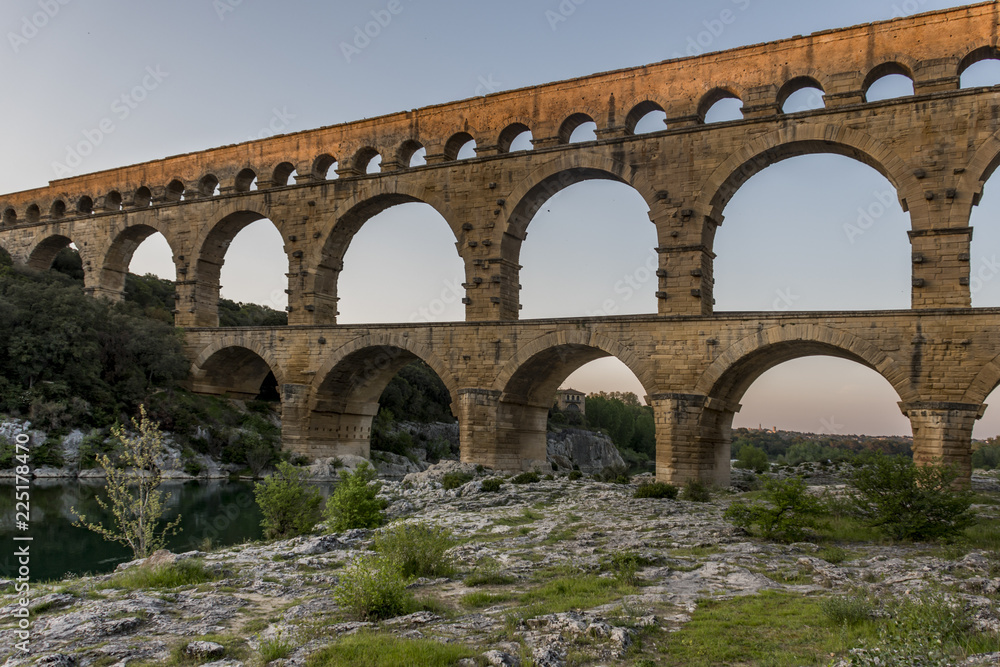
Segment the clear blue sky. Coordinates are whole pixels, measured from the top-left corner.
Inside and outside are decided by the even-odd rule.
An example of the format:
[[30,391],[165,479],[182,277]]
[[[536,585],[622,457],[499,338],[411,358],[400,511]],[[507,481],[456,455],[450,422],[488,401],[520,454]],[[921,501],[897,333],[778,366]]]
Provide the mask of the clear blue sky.
[[[7,192],[39,186],[56,177],[55,163],[66,163],[67,148],[109,117],[115,125],[75,172],[83,173],[246,140],[274,127],[290,132],[607,70],[650,63],[681,55],[724,10],[735,11],[736,21],[711,38],[711,51],[963,4],[938,0],[846,0],[838,3],[779,0],[712,0],[696,3],[643,0],[511,0],[503,3],[396,0],[398,12],[367,47],[346,57],[342,45],[377,14],[385,18],[390,1],[347,2],[238,0],[175,0],[169,3],[119,0],[6,0],[0,9],[0,58],[5,122],[0,125],[0,190]],[[812,156],[792,159],[756,175],[732,200],[717,238],[717,309],[728,310],[907,308],[909,301],[908,223],[888,182],[869,167],[838,156]],[[641,198],[625,185],[602,182],[579,184],[555,196],[533,222],[522,253],[523,317],[597,314],[610,297],[619,313],[655,313],[654,282],[628,298],[614,289],[626,276],[641,277],[656,239]],[[437,214],[419,204],[388,210],[363,228],[349,251],[340,287],[342,322],[462,319],[455,288],[464,276],[451,233]],[[736,423],[813,431],[909,433],[890,386],[872,371],[842,360],[806,359],[771,370],[749,390]],[[233,244],[222,275],[224,296],[283,307],[285,260],[278,235],[265,221],[244,231]],[[990,185],[974,219],[973,269],[999,252],[1000,186]],[[627,389],[642,393],[633,377],[613,360],[585,367],[568,382],[582,390]],[[138,251],[132,271],[168,274],[169,252],[153,238]],[[882,200],[891,204],[862,237],[850,239],[843,228]],[[975,292],[974,306],[1000,306],[999,278]],[[124,119],[120,98],[145,80],[155,82]],[[1000,433],[1000,404],[981,423],[976,436]],[[987,83],[1000,82],[1000,72],[988,62],[980,74]],[[411,277],[405,293],[389,287],[400,273]],[[426,258],[415,263],[414,249]]]

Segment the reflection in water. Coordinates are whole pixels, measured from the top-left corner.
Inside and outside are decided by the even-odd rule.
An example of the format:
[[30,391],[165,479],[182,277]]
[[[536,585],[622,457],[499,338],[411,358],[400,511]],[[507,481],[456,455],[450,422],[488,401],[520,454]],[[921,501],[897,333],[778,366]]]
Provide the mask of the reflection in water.
[[[95,533],[71,525],[75,519],[71,507],[86,515],[90,521],[100,521],[109,526],[108,516],[94,500],[99,493],[104,500],[103,480],[36,480],[31,484],[31,523],[28,532],[16,531],[14,524],[14,480],[4,480],[0,485],[0,537],[8,545],[15,534],[31,536],[31,580],[40,581],[63,578],[68,575],[94,574],[112,571],[119,563],[131,560],[131,551],[124,546],[106,541]],[[181,514],[181,532],[167,540],[167,548],[176,553],[204,548],[208,540],[213,548],[261,538],[260,512],[254,500],[252,482],[189,481],[185,482],[164,482],[161,489],[172,496],[165,506],[164,519],[169,520]],[[0,578],[16,577],[17,565],[9,548],[8,553],[0,554]],[[325,496],[329,488],[320,488]]]

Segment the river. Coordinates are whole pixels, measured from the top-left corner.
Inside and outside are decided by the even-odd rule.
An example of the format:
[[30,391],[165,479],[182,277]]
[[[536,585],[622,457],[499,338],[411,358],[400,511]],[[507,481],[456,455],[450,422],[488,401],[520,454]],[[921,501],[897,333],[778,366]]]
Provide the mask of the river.
[[[74,525],[73,509],[86,515],[89,521],[102,520],[106,526],[110,525],[109,516],[97,505],[96,496],[103,493],[103,480],[93,481],[34,479],[30,491],[30,523],[27,531],[16,530],[13,480],[0,481],[0,537],[7,547],[0,556],[0,577],[10,579],[16,576],[15,545],[31,544],[31,581],[55,580],[74,575],[107,573],[114,570],[118,564],[132,559],[131,550],[119,544],[107,541],[96,533]],[[202,550],[262,539],[261,514],[255,502],[252,482],[212,480],[208,481],[164,482],[160,489],[172,495],[165,505],[164,518],[169,521],[181,515],[181,532],[167,539],[167,548],[175,552]],[[14,542],[14,535],[32,537],[31,542]],[[319,487],[325,498],[330,493],[328,484]]]

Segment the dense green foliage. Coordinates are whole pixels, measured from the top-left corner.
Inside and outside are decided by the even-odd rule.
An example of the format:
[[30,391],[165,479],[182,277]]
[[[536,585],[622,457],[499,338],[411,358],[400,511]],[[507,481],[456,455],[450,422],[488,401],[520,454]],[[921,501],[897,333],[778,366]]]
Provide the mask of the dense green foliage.
[[137,305],[129,303],[114,305],[87,296],[76,281],[56,271],[40,273],[0,266],[0,412],[31,419],[36,427],[57,431],[73,426],[107,426],[135,414],[139,406],[162,387],[169,386],[186,376],[189,364],[182,354],[180,333],[168,324],[145,317]]
[[678,489],[673,485],[661,482],[649,482],[638,485],[634,493],[634,498],[671,499],[676,499],[678,495]]
[[818,499],[808,494],[805,482],[799,477],[781,480],[769,479],[764,483],[764,502],[747,503],[743,501],[736,501],[729,506],[724,515],[726,519],[732,521],[736,526],[746,529],[757,528],[765,538],[789,541],[799,540],[805,537],[805,528],[815,526],[815,517],[822,512],[822,505]]
[[685,484],[683,491],[682,499],[691,502],[711,502],[711,492],[708,485],[698,480],[692,479]]
[[644,469],[649,467],[650,462],[655,460],[656,449],[654,420],[652,407],[642,405],[635,394],[616,392],[608,393],[590,394],[586,399],[586,421],[589,428],[599,429],[608,434],[628,464],[635,469]]
[[1000,439],[994,437],[984,445],[974,451],[972,458],[972,467],[989,470],[1000,469]]
[[337,667],[349,665],[353,667],[397,667],[401,665],[418,665],[422,667],[449,667],[460,663],[461,659],[470,659],[477,655],[475,651],[459,643],[448,643],[427,639],[402,639],[390,634],[364,631],[351,635],[343,635],[333,644],[309,656],[306,662],[307,667]]
[[338,583],[333,593],[333,597],[337,604],[356,618],[363,621],[376,621],[410,613],[416,610],[416,603],[412,593],[407,588],[408,580],[402,574],[394,562],[382,555],[361,555],[340,573]]
[[311,532],[320,518],[321,496],[317,490],[308,486],[305,473],[285,461],[277,466],[277,471],[262,482],[255,484],[254,494],[263,516],[261,523],[266,539],[283,539]]
[[481,490],[486,493],[498,493],[501,489],[503,485],[502,479],[494,477],[485,479],[481,484]]
[[835,462],[854,461],[860,456],[873,452],[879,452],[889,455],[911,456],[910,440],[902,437],[880,437],[820,435],[740,428],[733,431],[732,458],[742,459],[744,447],[752,446],[764,451],[770,461],[794,465],[808,461],[820,462],[829,460]]
[[450,409],[451,397],[443,382],[427,364],[421,361],[416,361],[402,368],[386,387],[379,400],[381,409],[390,411],[396,420],[423,423],[434,423],[438,422],[453,423],[455,419]]
[[936,539],[956,535],[974,522],[969,510],[973,499],[971,491],[956,490],[952,485],[959,473],[954,468],[942,466],[916,466],[912,460],[876,454],[866,458],[863,465],[853,472],[851,482],[855,489],[852,499],[856,511],[868,524],[894,539]]
[[394,565],[404,577],[438,577],[449,576],[455,572],[454,560],[447,555],[447,551],[457,544],[450,531],[444,528],[425,524],[410,523],[396,525],[386,529],[375,536],[373,549]]
[[385,501],[377,497],[381,487],[381,482],[376,481],[376,471],[369,465],[363,462],[353,472],[341,471],[339,482],[334,492],[328,500],[326,507],[326,516],[332,531],[337,532],[358,528],[376,528],[385,522],[383,511],[386,506]]
[[456,489],[473,480],[475,476],[470,473],[466,473],[458,471],[452,471],[444,475],[442,479],[442,488],[446,490],[451,490]]
[[759,474],[763,473],[769,469],[769,463],[767,454],[763,450],[751,445],[741,447],[739,456],[733,467],[751,470]]

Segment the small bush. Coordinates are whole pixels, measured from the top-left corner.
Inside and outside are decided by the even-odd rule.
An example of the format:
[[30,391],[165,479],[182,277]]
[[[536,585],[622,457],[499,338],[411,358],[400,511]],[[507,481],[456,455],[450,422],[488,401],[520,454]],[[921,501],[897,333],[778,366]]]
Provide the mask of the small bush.
[[646,482],[637,487],[634,493],[634,498],[671,499],[676,499],[678,495],[678,490],[675,486],[661,482]]
[[767,455],[763,450],[752,445],[745,445],[740,450],[739,457],[734,467],[742,469],[749,469],[759,474],[767,471],[769,467],[769,463]]
[[846,625],[850,627],[855,627],[867,621],[874,619],[876,615],[876,606],[868,596],[856,592],[843,596],[838,596],[825,599],[822,603],[822,611],[832,622],[839,626]]
[[499,562],[492,559],[484,559],[464,581],[463,583],[468,586],[499,585],[506,585],[514,583],[516,581],[515,577],[501,573]]
[[397,525],[385,530],[376,536],[374,542],[374,550],[395,566],[404,577],[439,577],[452,575],[455,570],[454,562],[445,552],[457,543],[447,529],[428,525],[411,523]]
[[972,492],[955,490],[952,486],[958,474],[956,469],[939,465],[917,467],[911,459],[876,454],[865,459],[864,465],[853,472],[851,482],[855,490],[851,498],[856,513],[868,524],[893,539],[939,539],[956,535],[975,522],[969,511],[973,498]]
[[533,484],[540,481],[540,477],[536,471],[527,471],[519,474],[510,481],[515,484]]
[[815,516],[820,513],[822,506],[819,500],[808,494],[804,480],[796,477],[783,480],[766,480],[764,488],[765,503],[756,502],[751,504],[740,501],[732,503],[723,516],[739,527],[746,529],[757,527],[765,538],[792,541],[802,539],[805,535],[805,528],[815,526]]
[[481,491],[489,493],[496,493],[500,491],[503,485],[503,479],[495,477],[483,480],[481,484]]
[[411,593],[406,588],[407,582],[393,562],[383,556],[360,556],[340,574],[339,582],[333,593],[334,601],[356,618],[366,621],[380,620],[410,613],[416,608],[416,603]]
[[624,485],[630,484],[631,480],[631,475],[627,466],[622,465],[620,466],[609,466],[594,475],[594,479],[601,482],[621,484]]
[[474,475],[470,473],[456,471],[445,474],[442,480],[443,489],[450,490],[459,488],[470,481],[474,480]]
[[617,580],[622,584],[626,586],[635,586],[638,582],[638,578],[637,573],[640,560],[638,556],[631,552],[616,552],[611,556],[612,569]]
[[259,644],[258,653],[263,664],[268,664],[272,661],[285,658],[295,650],[294,644],[284,638],[279,634],[271,638],[260,640]]
[[358,528],[374,528],[383,524],[385,520],[383,512],[387,502],[377,497],[382,485],[376,479],[375,470],[366,463],[361,463],[353,473],[341,470],[339,483],[326,505],[326,516],[330,523],[331,530],[335,532]]
[[115,589],[133,591],[155,589],[170,589],[186,586],[195,586],[200,584],[217,580],[221,576],[217,573],[206,569],[201,561],[189,559],[171,564],[154,567],[134,566],[95,585],[96,589]]
[[305,480],[305,473],[286,462],[278,464],[276,473],[268,477],[262,482],[255,484],[254,491],[255,497],[263,515],[261,525],[264,529],[264,536],[268,539],[282,539],[311,532],[320,518],[321,496],[317,490],[308,486]]
[[577,469],[571,471],[568,476],[569,481],[575,481],[580,479],[583,477],[583,473]]
[[685,484],[682,497],[685,501],[706,503],[711,501],[711,494],[709,486],[698,480],[692,479]]

